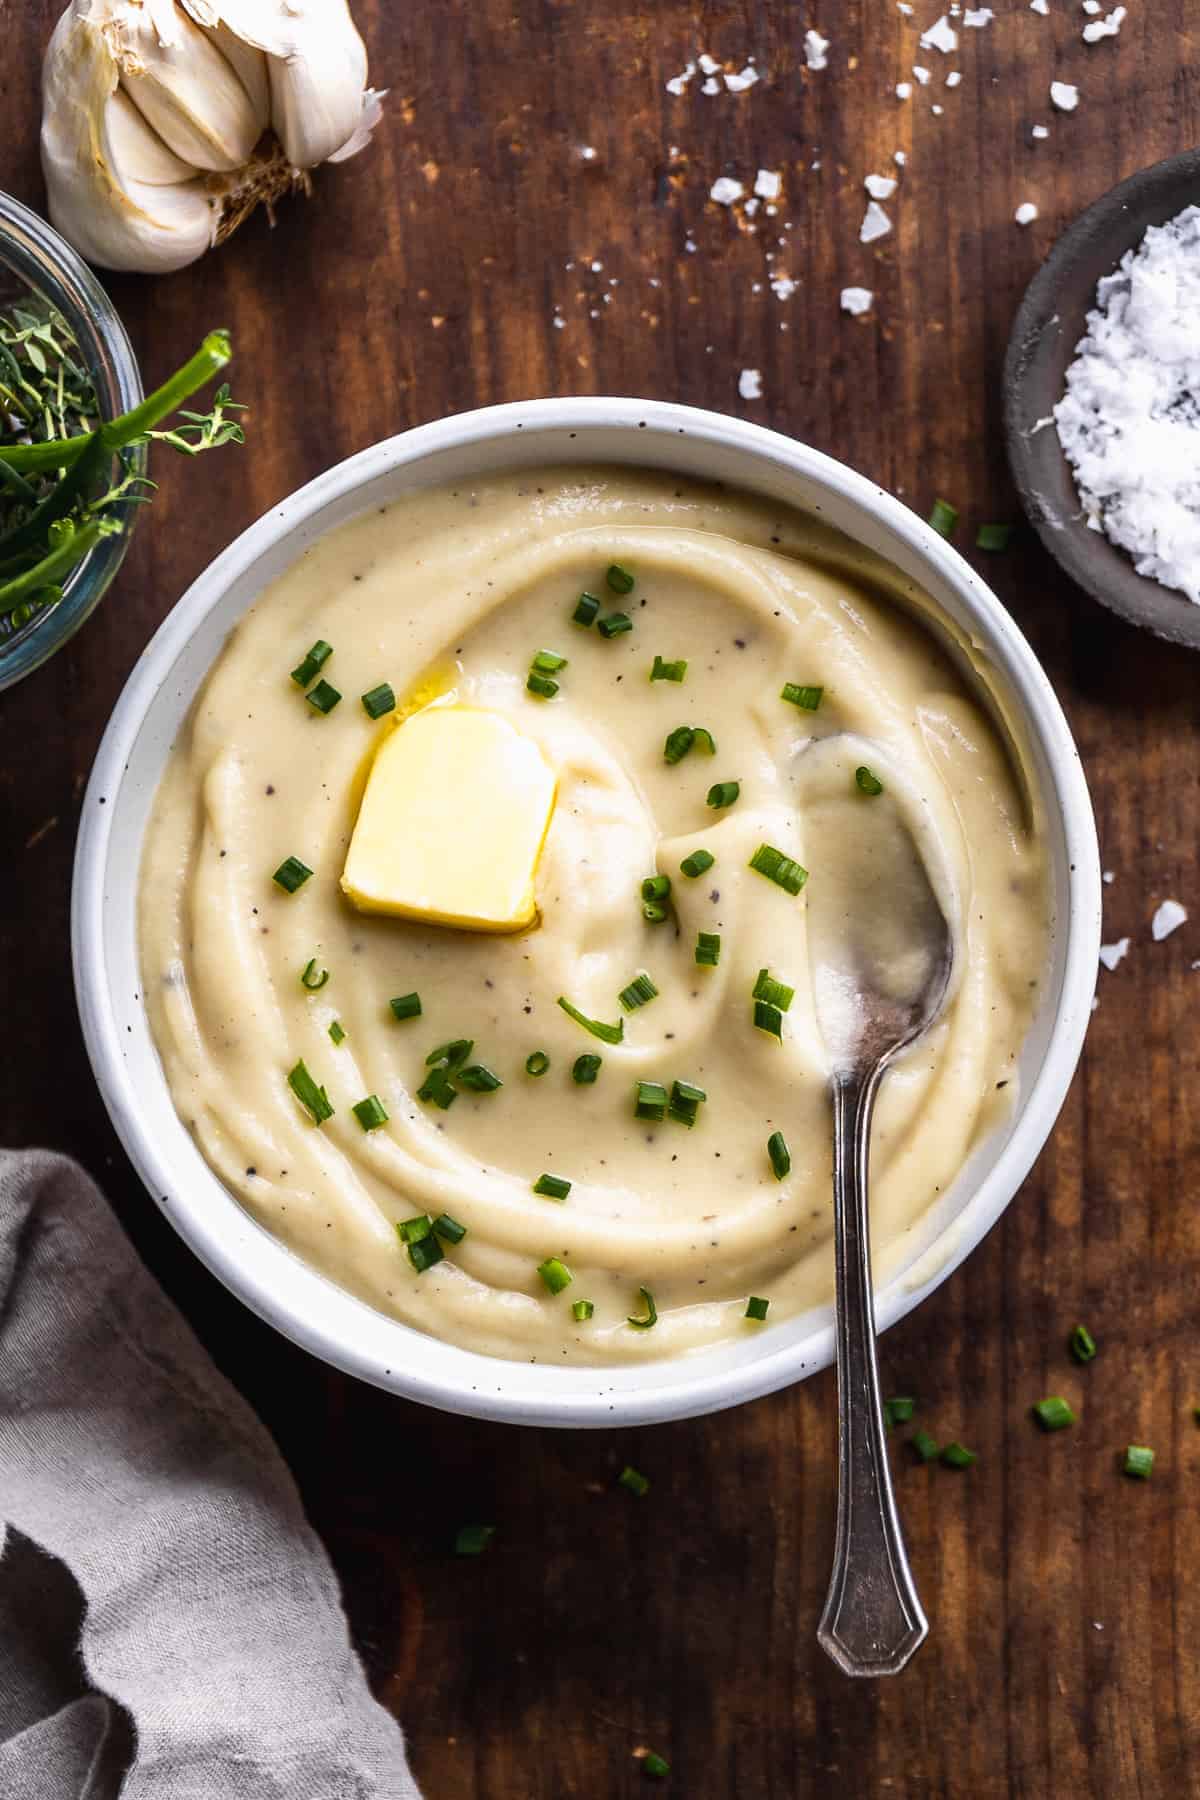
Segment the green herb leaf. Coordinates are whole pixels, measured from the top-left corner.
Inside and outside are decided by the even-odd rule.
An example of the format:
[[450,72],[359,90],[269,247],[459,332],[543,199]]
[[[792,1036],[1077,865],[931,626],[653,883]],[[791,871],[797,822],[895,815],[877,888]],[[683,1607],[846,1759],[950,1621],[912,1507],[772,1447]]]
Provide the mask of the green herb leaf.
[[1076,1415],[1066,1400],[1059,1396],[1049,1396],[1036,1403],[1031,1410],[1035,1418],[1045,1432],[1054,1432],[1068,1427],[1076,1423]]
[[934,503],[928,521],[935,531],[944,537],[949,538],[956,528],[959,515],[957,509],[939,497]]
[[612,563],[606,571],[606,583],[611,591],[623,595],[630,593],[635,585],[635,577],[631,571],[619,564]]
[[313,871],[294,856],[289,856],[274,872],[272,880],[289,894],[295,893],[312,875]]
[[550,1066],[550,1057],[543,1051],[539,1050],[530,1054],[525,1061],[525,1072],[532,1077],[539,1078],[547,1072]]
[[1093,1359],[1097,1353],[1097,1343],[1085,1326],[1080,1324],[1073,1329],[1069,1341],[1070,1352],[1076,1362],[1084,1364]]
[[301,1058],[287,1076],[288,1083],[299,1102],[309,1113],[315,1124],[319,1126],[326,1120],[334,1115],[334,1109],[323,1086],[318,1085]]
[[552,1295],[556,1295],[572,1282],[573,1276],[567,1267],[558,1258],[550,1257],[538,1265],[537,1272]]
[[774,1131],[768,1139],[767,1146],[768,1155],[774,1175],[779,1182],[785,1179],[791,1168],[790,1150],[781,1131]]
[[860,765],[855,772],[855,780],[858,790],[869,796],[876,796],[883,792],[883,784],[866,765]]
[[593,1053],[585,1053],[577,1057],[572,1067],[572,1080],[579,1085],[591,1085],[596,1082],[602,1062],[601,1056]]
[[332,654],[332,646],[324,640],[318,639],[311,647],[299,665],[291,671],[291,680],[306,689],[316,678],[324,664]]
[[618,1484],[640,1498],[645,1496],[650,1487],[649,1479],[632,1467],[627,1465],[621,1472],[617,1479]]
[[781,689],[781,698],[803,710],[814,712],[819,709],[824,691],[822,686],[801,685],[789,682]]
[[572,1181],[544,1172],[532,1186],[532,1191],[537,1195],[561,1202],[570,1194]]
[[617,611],[607,614],[598,621],[597,629],[602,637],[607,640],[631,631],[633,627],[633,621],[628,615],[622,612]]
[[363,1130],[369,1132],[387,1123],[389,1115],[377,1095],[369,1095],[351,1108]]
[[721,934],[699,932],[694,954],[695,964],[702,966],[715,967],[719,965],[721,946]]
[[698,849],[687,856],[680,864],[682,874],[694,880],[714,865],[715,859],[712,854],[705,849]]
[[594,1315],[594,1304],[589,1300],[577,1300],[572,1305],[572,1315],[577,1322],[586,1322],[592,1319]]
[[573,622],[585,628],[589,627],[596,621],[600,608],[600,600],[595,596],[585,591],[581,593],[571,616]]
[[300,976],[300,980],[305,989],[311,992],[316,992],[321,990],[330,978],[329,971],[325,969],[317,972],[315,956],[306,965]]
[[762,874],[793,896],[799,895],[808,878],[808,871],[797,862],[772,846],[765,844],[759,846],[749,861],[749,867]]
[[641,1118],[659,1122],[665,1118],[668,1104],[668,1095],[666,1087],[657,1082],[638,1080],[635,1086],[635,1116]]
[[714,783],[707,792],[706,804],[715,809],[723,809],[736,802],[740,794],[740,783],[735,780]]
[[688,665],[687,660],[665,661],[660,655],[655,654],[649,681],[665,681],[678,684],[684,681]]
[[383,683],[361,695],[361,703],[370,719],[375,720],[394,710],[396,706],[396,696],[390,684]]
[[389,1006],[396,1020],[402,1022],[421,1016],[422,1008],[419,994],[414,992],[390,999]]
[[565,997],[559,996],[557,1003],[572,1019],[595,1037],[610,1044],[617,1044],[623,1040],[624,1030],[624,1022],[621,1018],[613,1025],[589,1018],[572,1005]]
[[308,703],[319,713],[327,715],[339,704],[342,697],[341,693],[325,680],[321,679],[305,696]]
[[1015,528],[1010,524],[1000,523],[986,523],[980,525],[976,539],[977,548],[990,552],[1002,552],[1008,549]]
[[477,1556],[482,1554],[487,1548],[496,1531],[496,1527],[491,1525],[464,1525],[457,1530],[454,1545],[455,1554],[459,1556]]
[[1126,1476],[1137,1479],[1146,1480],[1150,1478],[1154,1466],[1155,1454],[1154,1450],[1148,1446],[1128,1445],[1125,1451],[1123,1466],[1123,1472]]
[[651,1292],[645,1286],[638,1289],[640,1299],[645,1309],[645,1317],[629,1316],[627,1322],[632,1326],[641,1330],[647,1330],[656,1325],[658,1316],[654,1298]]
[[745,1315],[747,1319],[760,1322],[766,1319],[769,1304],[769,1300],[761,1297],[751,1296],[748,1300]]
[[648,1003],[657,996],[659,991],[645,971],[639,971],[630,984],[621,991],[618,997],[620,1004],[625,1011],[632,1011]]

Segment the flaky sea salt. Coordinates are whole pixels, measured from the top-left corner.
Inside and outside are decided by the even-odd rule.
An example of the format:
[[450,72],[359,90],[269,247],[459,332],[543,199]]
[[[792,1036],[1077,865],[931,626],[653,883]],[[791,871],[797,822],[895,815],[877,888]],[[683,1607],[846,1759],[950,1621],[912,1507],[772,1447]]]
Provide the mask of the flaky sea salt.
[[700,70],[707,76],[715,75],[720,71],[721,67],[720,63],[708,53],[701,53],[697,59]]
[[1130,947],[1131,939],[1126,936],[1113,943],[1100,945],[1099,952],[1100,960],[1108,971],[1114,971],[1127,953]]
[[744,196],[745,188],[741,181],[731,177],[723,176],[714,181],[710,189],[710,198],[720,205],[729,206]]
[[1189,912],[1177,901],[1169,898],[1161,903],[1154,913],[1151,925],[1151,933],[1154,941],[1161,941],[1187,921]]
[[1161,226],[1151,226],[1138,246],[1126,253],[1116,273],[1098,283],[1096,307],[1087,315],[1088,328],[1066,373],[1066,391],[1054,411],[1059,438],[1074,471],[1086,519],[1132,556],[1136,569],[1200,604],[1200,207],[1192,206]]
[[949,72],[945,79],[945,85],[949,88],[956,88],[962,82],[962,75],[960,71],[955,70]]
[[745,368],[740,371],[738,381],[738,392],[740,397],[744,399],[756,399],[762,397],[762,381],[761,372],[754,368]]
[[973,9],[969,8],[965,9],[962,18],[962,24],[967,28],[983,29],[994,19],[993,9],[986,7]]
[[779,198],[782,187],[782,176],[780,172],[760,168],[757,172],[754,185],[754,195],[773,202]]
[[905,82],[897,83],[894,91],[898,100],[902,101],[907,101],[911,96],[913,90],[911,83]]
[[831,42],[814,29],[806,30],[804,44],[806,64],[810,70],[818,71],[827,68],[827,53]]
[[1070,112],[1077,108],[1079,100],[1079,91],[1076,85],[1055,81],[1050,84],[1050,97],[1054,106],[1061,111]]
[[921,85],[927,85],[931,79],[931,73],[929,69],[923,66],[918,65],[914,65],[912,71],[913,75]]
[[668,92],[678,97],[684,93],[688,84],[696,72],[696,64],[690,61],[681,73],[669,79],[664,83]]
[[1050,133],[1048,127],[1038,124],[1032,127],[1031,132],[1032,138],[1036,140],[1044,140],[1049,138]]
[[781,274],[772,277],[769,284],[777,299],[784,300],[790,298],[795,291],[798,284],[794,279],[786,275]]
[[1024,202],[1017,207],[1014,216],[1015,222],[1021,226],[1027,226],[1036,220],[1038,216],[1038,209],[1035,203],[1029,202]]
[[759,78],[758,71],[748,63],[740,72],[725,72],[723,78],[727,91],[736,93],[745,91],[757,82]]
[[1126,7],[1118,6],[1103,19],[1094,19],[1084,27],[1081,34],[1084,42],[1091,44],[1109,37],[1116,37],[1126,16]]
[[907,157],[906,153],[903,149],[899,149],[893,152],[893,161],[899,168],[904,168],[907,163]]
[[869,311],[873,302],[873,291],[862,287],[853,286],[842,289],[840,297],[840,305],[842,310],[849,314],[857,316]]
[[1041,15],[1045,16],[1049,14],[1049,7],[1048,0],[1030,0],[1030,9]]
[[865,244],[872,242],[888,234],[892,228],[890,219],[878,202],[872,199],[868,203],[859,234],[860,241]]
[[922,48],[935,49],[944,54],[948,54],[958,47],[958,35],[951,25],[947,17],[943,14],[934,25],[921,34],[919,42]]
[[882,176],[875,174],[869,174],[864,181],[864,186],[867,192],[872,198],[882,201],[890,198],[896,190],[898,184],[895,178]]

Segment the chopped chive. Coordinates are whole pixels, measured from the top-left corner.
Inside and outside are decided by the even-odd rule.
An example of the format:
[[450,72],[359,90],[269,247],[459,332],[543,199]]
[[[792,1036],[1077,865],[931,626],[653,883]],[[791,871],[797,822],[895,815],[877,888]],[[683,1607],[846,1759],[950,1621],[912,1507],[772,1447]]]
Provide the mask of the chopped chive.
[[583,1299],[572,1303],[572,1312],[574,1319],[578,1322],[585,1322],[591,1320],[594,1315],[594,1304],[589,1300]]
[[883,784],[867,766],[861,765],[855,769],[855,780],[858,790],[869,796],[876,796],[883,792]]
[[649,976],[645,971],[639,971],[633,980],[618,995],[619,1003],[626,1012],[631,1011],[648,1003],[657,996],[659,991]]
[[297,858],[290,855],[274,872],[272,878],[275,883],[290,894],[296,892],[311,876],[313,871]]
[[455,1554],[461,1556],[477,1556],[484,1553],[497,1528],[490,1525],[466,1525],[459,1528],[456,1534],[454,1545]]
[[766,1318],[770,1300],[752,1295],[748,1300],[744,1317],[748,1319],[761,1322]]
[[443,1260],[444,1253],[437,1237],[431,1233],[416,1241],[407,1243],[407,1252],[411,1263],[418,1275],[425,1272]]
[[808,872],[796,861],[770,845],[761,844],[749,860],[749,867],[762,874],[793,896],[799,895],[808,878]]
[[1008,549],[1015,528],[1010,524],[1002,523],[986,523],[980,525],[976,540],[977,548],[987,551],[1002,552]]
[[538,1265],[537,1271],[550,1293],[556,1295],[572,1282],[573,1276],[566,1266],[558,1258],[550,1257]]
[[698,849],[687,856],[680,864],[681,872],[686,876],[693,879],[704,873],[714,865],[715,859],[712,854],[705,849]]
[[550,1057],[543,1051],[539,1050],[530,1054],[525,1061],[525,1072],[532,1077],[540,1077],[546,1073],[550,1066]]
[[375,720],[394,710],[396,705],[396,697],[392,686],[385,682],[368,691],[360,696],[361,703],[369,718]]
[[342,694],[323,678],[305,696],[307,701],[315,710],[324,715],[328,714],[339,704]]
[[642,1760],[643,1773],[650,1778],[660,1779],[669,1774],[671,1765],[668,1761],[656,1752],[647,1750]]
[[389,1116],[378,1096],[372,1094],[355,1104],[351,1109],[364,1131],[374,1130],[386,1123]]
[[299,1102],[310,1114],[315,1124],[320,1125],[334,1114],[335,1109],[330,1102],[325,1088],[317,1084],[301,1058],[287,1076],[288,1083]]
[[328,1035],[335,1046],[338,1046],[345,1040],[346,1032],[338,1020],[334,1020],[330,1025],[328,1029]]
[[1076,1423],[1076,1415],[1066,1400],[1058,1396],[1048,1396],[1032,1406],[1032,1414],[1045,1432],[1059,1431]]
[[681,1118],[689,1124],[694,1123],[698,1107],[707,1100],[707,1092],[693,1083],[676,1079],[673,1083],[670,1095],[670,1111],[672,1116]]
[[657,924],[665,922],[669,916],[669,909],[661,903],[656,901],[647,901],[642,904],[642,915],[646,922],[653,924]]
[[936,1459],[939,1454],[939,1446],[929,1433],[919,1429],[908,1441],[913,1452],[920,1461],[927,1463]]
[[431,1068],[440,1063],[452,1070],[458,1069],[466,1060],[474,1047],[474,1040],[464,1039],[450,1041],[437,1047],[426,1056],[426,1066]]
[[623,595],[630,593],[635,585],[635,579],[633,573],[621,565],[614,563],[607,568],[605,577],[607,585],[611,591]]
[[664,760],[670,765],[676,765],[692,748],[695,741],[695,733],[692,727],[684,725],[673,729],[664,741]]
[[665,661],[660,655],[655,654],[649,681],[666,681],[674,683],[682,683],[685,678],[688,665],[687,660]]
[[428,1215],[423,1214],[397,1224],[396,1229],[402,1241],[406,1244],[417,1242],[428,1237],[433,1229],[433,1224]]
[[952,1441],[942,1449],[940,1461],[946,1466],[957,1469],[964,1469],[973,1465],[977,1460],[977,1454],[956,1441]]
[[316,960],[314,956],[306,965],[300,976],[300,980],[305,989],[311,992],[320,991],[330,978],[329,971],[325,969],[316,974]]
[[315,678],[332,653],[332,646],[324,640],[317,640],[311,647],[300,664],[291,671],[291,679],[305,689]]
[[756,1028],[782,1041],[782,1013],[779,1008],[764,1001],[754,1001],[753,1023]]
[[646,1317],[628,1316],[627,1322],[638,1329],[644,1330],[649,1329],[656,1325],[658,1316],[654,1298],[651,1292],[643,1286],[639,1288],[639,1297],[646,1310]]
[[752,993],[752,999],[764,1001],[784,1012],[788,1011],[794,998],[794,988],[771,977],[767,968],[761,968]]
[[579,1085],[591,1085],[595,1083],[602,1063],[601,1055],[586,1052],[577,1057],[572,1067],[572,1080]]
[[669,877],[663,874],[657,874],[643,879],[641,885],[641,894],[644,901],[660,901],[665,899],[669,896],[671,889],[671,881]]
[[716,742],[711,731],[701,726],[693,726],[695,746],[711,756],[716,754]]
[[633,621],[628,615],[622,612],[617,611],[607,614],[598,621],[597,628],[601,636],[607,640],[633,630]]
[[1097,1353],[1097,1346],[1096,1342],[1086,1327],[1081,1324],[1075,1327],[1070,1336],[1069,1347],[1072,1357],[1080,1364],[1086,1363],[1093,1359]]
[[910,1396],[901,1396],[885,1400],[883,1404],[883,1411],[886,1423],[889,1428],[912,1421],[915,1410],[915,1399]]
[[557,1201],[564,1201],[570,1193],[572,1181],[544,1172],[532,1186],[532,1191],[540,1196]]
[[950,537],[956,527],[959,515],[957,509],[941,498],[937,498],[927,521],[943,537]]
[[719,963],[721,944],[720,934],[699,932],[694,954],[695,964],[702,966],[716,967]]
[[577,603],[571,616],[573,622],[586,628],[591,626],[595,621],[600,609],[600,600],[595,596],[585,591],[580,593]]
[[429,1070],[428,1075],[417,1091],[417,1099],[423,1102],[433,1102],[442,1110],[448,1110],[458,1097],[458,1092],[451,1081],[446,1064],[439,1064]]
[[473,1092],[480,1093],[494,1092],[503,1085],[501,1078],[485,1065],[476,1063],[461,1069],[456,1076],[460,1086]]
[[814,712],[819,709],[824,691],[823,686],[802,685],[789,682],[781,689],[781,698],[803,710]]
[[1130,1477],[1145,1480],[1151,1476],[1155,1458],[1155,1450],[1146,1446],[1130,1445],[1126,1448],[1123,1465],[1123,1473]]
[[649,1479],[632,1467],[627,1465],[618,1476],[618,1484],[639,1497],[644,1497],[649,1490],[650,1484]]
[[554,652],[546,650],[541,650],[534,655],[531,666],[531,670],[544,674],[555,674],[568,665],[568,659]]
[[557,1003],[573,1020],[594,1036],[610,1044],[617,1044],[623,1040],[624,1022],[621,1018],[613,1025],[589,1018],[572,1005],[565,997],[559,996]]
[[713,784],[708,791],[705,804],[716,809],[723,809],[733,804],[740,797],[740,783],[736,780],[728,780]]
[[533,695],[546,699],[551,699],[559,692],[559,684],[550,678],[535,672],[531,671],[527,677],[526,690]]
[[467,1234],[467,1228],[447,1213],[443,1213],[431,1223],[433,1231],[440,1237],[453,1244],[459,1244]]
[[665,1118],[668,1104],[668,1095],[666,1087],[657,1082],[637,1080],[635,1091],[635,1116],[649,1120],[660,1121]]
[[416,991],[406,995],[393,998],[389,1001],[390,1008],[396,1020],[403,1022],[421,1015],[422,1009],[420,998]]
[[776,1179],[781,1182],[788,1174],[791,1168],[790,1151],[782,1132],[776,1130],[767,1140],[767,1150],[772,1169]]

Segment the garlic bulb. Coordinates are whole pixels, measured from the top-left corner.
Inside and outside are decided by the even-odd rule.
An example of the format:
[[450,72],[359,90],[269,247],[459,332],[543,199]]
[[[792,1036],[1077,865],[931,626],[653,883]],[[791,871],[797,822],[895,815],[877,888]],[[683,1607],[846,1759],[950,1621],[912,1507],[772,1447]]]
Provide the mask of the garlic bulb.
[[51,221],[86,259],[112,269],[164,272],[184,267],[231,233],[253,208],[297,187],[308,189],[308,171],[323,161],[343,161],[366,145],[380,114],[381,96],[366,86],[367,56],[345,0],[73,0],[52,34],[44,62],[41,146]]

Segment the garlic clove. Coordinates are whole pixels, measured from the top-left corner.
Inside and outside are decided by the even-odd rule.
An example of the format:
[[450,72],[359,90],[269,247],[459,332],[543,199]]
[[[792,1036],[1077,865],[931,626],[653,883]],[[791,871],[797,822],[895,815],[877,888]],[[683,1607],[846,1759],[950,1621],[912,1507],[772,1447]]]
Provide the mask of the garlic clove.
[[259,135],[268,128],[270,121],[271,100],[267,58],[262,49],[243,39],[225,23],[221,22],[211,27],[202,27],[210,40],[234,70],[247,94],[259,125]]
[[112,36],[123,88],[148,123],[175,154],[198,170],[230,172],[245,164],[261,134],[262,124],[248,93],[230,63],[194,20],[176,6],[166,19],[160,6],[150,10],[123,6],[117,15]]
[[294,47],[289,55],[269,58],[272,104],[271,121],[291,164],[307,170],[330,158],[354,137],[362,120],[367,69],[366,49],[353,23],[346,0],[323,0],[323,4],[293,7]]
[[196,171],[169,149],[151,128],[119,85],[108,99],[104,124],[110,155],[118,181],[122,184],[135,181],[151,186],[167,186],[189,181],[195,177]]
[[386,97],[389,90],[376,90],[369,87],[363,90],[361,112],[359,122],[353,134],[341,147],[326,158],[327,163],[337,164],[348,160],[366,147],[382,116],[382,102]]

